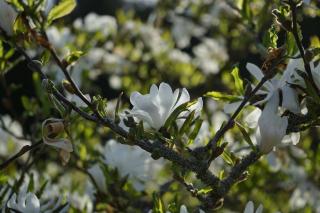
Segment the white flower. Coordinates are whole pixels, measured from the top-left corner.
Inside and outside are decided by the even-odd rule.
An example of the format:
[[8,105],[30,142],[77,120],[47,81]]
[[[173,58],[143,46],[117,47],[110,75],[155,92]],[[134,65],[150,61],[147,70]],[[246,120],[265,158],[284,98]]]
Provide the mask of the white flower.
[[179,48],[184,48],[188,46],[189,46],[190,42],[192,36],[198,36],[196,37],[202,36],[205,32],[204,28],[200,27],[199,26],[199,25],[194,24],[194,22],[184,17],[176,16],[176,15],[172,17],[173,25],[172,30],[172,34]]
[[193,49],[194,54],[196,55],[195,64],[201,68],[205,74],[215,74],[219,72],[220,66],[223,63],[228,60],[229,57],[226,51],[224,44],[220,41],[212,39],[206,38],[204,38],[202,43],[195,47]]
[[[256,108],[244,118],[244,121],[249,128],[256,128],[258,125],[258,121],[261,116],[262,112],[259,108]],[[294,132],[284,136],[281,142],[281,145],[285,146],[290,145],[296,145],[299,143],[300,139],[300,133],[298,132]]]
[[70,152],[73,152],[73,149],[71,141],[67,139],[61,138],[54,138],[58,135],[63,132],[65,127],[63,121],[63,119],[50,118],[45,120],[42,124],[42,134],[44,143],[46,144],[57,148],[60,149],[60,156],[63,164],[65,164],[69,161],[70,157]]
[[[173,92],[170,86],[165,83],[161,83],[159,88],[155,85],[151,86],[149,94],[143,95],[138,92],[132,93],[130,97],[130,101],[134,108],[131,111],[131,115],[147,123],[148,125],[158,131],[165,123],[168,118],[175,109],[182,104],[190,101],[190,96],[188,92],[185,88],[183,88],[179,97],[179,90],[177,89]],[[197,104],[193,105],[194,109],[197,113],[202,109],[202,100],[200,97]]]
[[275,146],[279,145],[286,134],[286,130],[288,125],[288,117],[280,117],[278,114],[279,97],[278,93],[275,93],[268,102],[265,106],[260,117],[258,121],[258,127],[257,135],[258,139],[257,139],[260,151],[265,154],[270,152]]
[[245,209],[243,213],[262,213],[263,209],[263,207],[261,203],[258,208],[257,208],[255,212],[254,210],[254,203],[251,201],[250,201],[246,204]]
[[146,182],[153,180],[160,167],[160,162],[152,159],[149,153],[146,152],[138,147],[131,146],[125,145],[119,143],[114,140],[109,140],[105,146],[104,152],[105,160],[104,162],[108,165],[114,168],[117,168],[119,173],[122,177],[129,176],[129,180],[131,180],[133,185],[136,190],[142,191]]
[[24,213],[40,213],[40,202],[36,196],[36,195],[30,192],[26,193],[19,193],[18,198],[18,200],[16,194],[14,194],[8,202],[7,206],[12,209],[15,210],[17,210]]
[[5,0],[0,0],[0,26],[6,33],[6,34],[10,36],[13,35],[13,26],[18,14],[17,13],[12,6],[8,4]]
[[93,177],[95,182],[99,188],[102,192],[107,193],[107,188],[104,174],[102,170],[99,165],[100,164],[95,164],[95,165],[88,169],[88,171],[92,176]]
[[101,31],[104,36],[107,36],[112,34],[116,32],[117,30],[117,24],[115,18],[111,16],[105,15],[98,15],[94,13],[90,13],[85,17],[83,23],[81,19],[79,19],[74,22],[74,26],[75,28],[80,30],[84,30],[91,33],[95,33],[99,31]]
[[[280,89],[282,92],[282,107],[283,107],[294,113],[300,113],[300,107],[298,99],[298,96],[296,92],[288,83],[291,80],[292,70],[288,69],[286,69],[283,75],[279,78],[276,76],[270,80],[264,83],[263,88],[258,91],[257,94],[259,94],[266,95],[264,99],[256,103],[257,106],[257,104],[261,104],[266,102],[272,97],[274,93],[278,92]],[[262,72],[260,68],[253,64],[249,63],[248,63],[246,67],[249,72],[260,82],[264,75]]]
[[[299,70],[300,71],[305,72],[304,63],[301,57],[297,59],[291,59],[288,64],[286,69],[290,74],[290,83],[297,84],[305,88],[306,86],[304,79],[299,75],[297,71]],[[318,89],[319,87],[320,89],[320,65],[319,63],[316,67],[313,60],[312,62],[309,63],[311,69],[311,73],[314,81]]]

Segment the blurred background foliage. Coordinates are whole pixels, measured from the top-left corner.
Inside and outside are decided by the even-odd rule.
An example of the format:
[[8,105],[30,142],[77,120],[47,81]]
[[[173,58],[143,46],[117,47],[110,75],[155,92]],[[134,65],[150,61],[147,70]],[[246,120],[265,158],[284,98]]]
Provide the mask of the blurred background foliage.
[[[98,0],[79,0],[77,8],[70,16],[56,22],[47,31],[50,40],[57,49],[60,57],[65,57],[73,51],[83,51],[84,55],[72,67],[72,76],[85,92],[92,96],[99,94],[108,100],[108,114],[112,112],[117,98],[123,91],[122,104],[123,109],[129,107],[128,98],[132,91],[147,92],[153,83],[167,82],[174,88],[186,87],[194,99],[209,91],[220,91],[232,94],[235,88],[231,72],[235,66],[239,66],[240,76],[244,79],[250,77],[245,68],[247,61],[261,66],[269,47],[268,38],[270,31],[275,31],[278,36],[278,46],[284,45],[287,33],[277,25],[271,12],[279,6],[279,1],[247,0],[230,1],[226,0],[163,0],[159,1],[137,0],[118,1]],[[250,168],[250,175],[247,180],[235,186],[227,197],[222,212],[239,212],[249,199],[263,204],[266,212],[320,212],[320,172],[319,133],[318,129],[313,128],[302,133],[300,144],[294,148],[279,149],[272,157],[266,157]],[[44,119],[60,115],[51,105],[41,86],[39,76],[28,71],[28,67],[18,54],[11,52],[7,55],[14,69],[2,69],[0,79],[0,111],[2,120],[8,119],[18,123],[22,128],[19,134],[28,140],[33,141],[41,138],[41,124]],[[48,176],[39,178],[42,185],[50,175],[52,184],[57,184],[66,195],[70,191],[75,200],[71,212],[86,212],[90,208],[74,205],[78,202],[86,203],[86,187],[82,184],[86,178],[86,169],[102,157],[96,146],[103,146],[109,139],[115,137],[107,129],[99,127],[74,115],[70,126],[71,136],[76,147],[68,167],[61,167],[56,152],[50,152],[50,148],[44,147],[33,167]],[[139,192],[115,171],[105,166],[104,171],[110,181],[108,194],[98,195],[97,209],[140,212],[136,209],[152,209],[152,201],[146,192]],[[310,5],[299,8],[299,18],[305,47],[320,47],[320,1],[314,0]],[[179,184],[162,181],[161,196],[166,203],[185,204],[192,207],[198,204]],[[220,103],[206,99],[203,117],[208,121],[209,129],[215,132],[226,118]],[[63,77],[56,65],[50,62],[48,54],[42,48],[31,51],[35,58],[46,63],[45,70],[58,84],[62,88]],[[244,141],[240,131],[235,128],[223,138],[232,145],[229,151],[238,156],[242,155]],[[14,142],[18,137],[10,136],[5,147],[1,144],[0,160],[4,160],[20,147]],[[17,173],[30,159],[26,158],[18,161],[6,170],[5,177],[16,177]],[[230,169],[226,166],[222,167],[219,162],[214,167],[216,173],[222,175],[222,171]],[[159,176],[166,181],[171,178],[165,169]],[[9,47],[3,44],[4,48],[9,52]],[[2,178],[3,183],[8,179]],[[243,116],[248,113],[244,111]]]

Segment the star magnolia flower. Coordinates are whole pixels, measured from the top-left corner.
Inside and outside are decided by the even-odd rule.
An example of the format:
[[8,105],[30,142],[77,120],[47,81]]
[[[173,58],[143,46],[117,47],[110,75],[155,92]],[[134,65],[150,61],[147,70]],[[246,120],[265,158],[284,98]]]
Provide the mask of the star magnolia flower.
[[[13,29],[14,23],[18,15],[18,14],[12,6],[8,4],[5,0],[0,0],[0,27],[5,31],[8,36],[12,36],[14,33]],[[44,5],[43,9],[46,15],[47,14],[48,14],[51,9],[54,5],[56,1],[57,0],[47,0],[45,4]]]
[[275,93],[268,102],[265,106],[260,117],[258,121],[258,125],[259,127],[257,133],[259,149],[262,153],[266,154],[272,151],[273,147],[279,145],[286,134],[286,130],[288,125],[288,117],[280,117],[278,114],[279,97],[278,93]]
[[40,202],[36,196],[36,195],[30,192],[26,193],[19,193],[18,198],[18,200],[16,194],[14,194],[8,202],[7,206],[11,209],[26,213],[40,213]]
[[[270,100],[274,93],[279,91],[280,90],[281,90],[283,95],[282,106],[283,107],[294,113],[300,113],[300,107],[298,99],[298,96],[296,92],[288,83],[290,80],[292,74],[292,70],[290,69],[286,69],[282,76],[279,78],[276,76],[264,84],[263,89],[261,89],[256,93],[259,94],[266,95],[266,97],[262,100],[256,103],[257,104],[255,105],[264,103]],[[263,73],[260,68],[253,64],[249,63],[248,63],[246,67],[249,72],[259,81],[264,77]]]
[[[180,95],[178,88],[173,92],[170,86],[165,83],[161,83],[159,88],[155,85],[151,86],[149,94],[143,95],[138,92],[132,93],[130,97],[130,101],[134,108],[131,111],[131,115],[147,123],[148,125],[158,131],[165,123],[168,118],[174,110],[182,104],[190,101],[190,96],[188,92],[184,87],[182,90]],[[201,98],[199,98],[197,103],[192,106],[190,110],[194,110],[199,113],[201,111],[203,103]]]
[[[262,113],[262,112],[259,108],[255,108],[254,110],[245,117],[244,121],[249,128],[256,128],[258,125],[258,121]],[[295,145],[299,143],[300,139],[300,133],[298,132],[296,133],[291,133],[287,135],[285,135],[281,142],[281,143],[283,146],[290,145]]]
[[5,33],[9,36],[13,35],[13,26],[18,14],[17,13],[12,6],[8,4],[5,0],[0,0],[0,26],[5,32]]
[[[61,198],[57,199],[59,200],[52,199],[42,205],[40,205],[40,201],[39,200],[35,194],[30,192],[26,193],[25,189],[23,191],[19,193],[18,198],[16,194],[14,194],[8,202],[7,207],[13,210],[25,213],[41,213],[39,212],[50,213],[55,212],[61,205]],[[64,213],[68,211],[69,207],[67,204],[64,208],[59,210],[59,212]]]
[[117,169],[119,173],[122,177],[128,176],[136,190],[141,191],[143,190],[146,182],[152,181],[157,173],[161,167],[161,161],[156,161],[151,158],[149,153],[146,152],[138,147],[136,147],[125,145],[119,143],[114,140],[109,140],[106,145],[104,152],[105,159],[104,161],[107,165]]
[[94,180],[97,185],[98,188],[99,186],[99,190],[100,190],[105,193],[107,193],[107,189],[105,177],[102,170],[99,165],[100,164],[95,164],[95,165],[88,169],[89,174],[90,173]]
[[42,134],[44,143],[46,144],[57,148],[60,149],[60,156],[64,165],[69,161],[70,157],[70,152],[73,152],[73,148],[71,143],[70,140],[62,138],[54,138],[60,133],[64,132],[64,126],[63,119],[61,119],[49,118],[42,123]]
[[[296,59],[292,59],[290,60],[286,69],[291,74],[289,83],[296,84],[297,84],[305,88],[306,86],[304,79],[297,73],[297,70],[304,72],[305,72],[304,63],[302,59],[300,58]],[[320,65],[319,63],[316,67],[314,61],[312,61],[311,63],[310,61],[311,74],[312,72],[313,79],[317,87],[320,88]]]
[[262,213],[263,209],[263,207],[261,203],[255,212],[254,209],[254,203],[251,201],[250,201],[246,204],[245,209],[243,213]]

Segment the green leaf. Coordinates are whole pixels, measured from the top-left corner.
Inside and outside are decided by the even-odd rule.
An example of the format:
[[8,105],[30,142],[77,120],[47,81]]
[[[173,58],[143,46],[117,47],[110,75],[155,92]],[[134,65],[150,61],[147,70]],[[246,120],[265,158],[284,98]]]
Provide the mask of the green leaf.
[[155,193],[153,194],[153,198],[154,206],[152,212],[155,213],[164,213],[166,212],[165,209],[163,202],[159,196]]
[[63,0],[51,10],[48,16],[48,24],[49,24],[53,21],[60,18],[65,16],[69,14],[73,11],[76,6],[76,0]]
[[242,8],[241,13],[243,17],[249,20],[250,18],[251,20],[252,12],[251,14],[250,1],[248,0],[243,0],[242,4]]
[[298,48],[294,37],[292,33],[288,32],[286,34],[286,45],[287,55],[289,56],[293,56],[298,52]]
[[245,141],[249,144],[251,148],[255,150],[255,147],[249,135],[246,130],[240,123],[236,122],[235,123],[239,129],[243,136]]
[[199,132],[202,125],[203,121],[202,119],[197,119],[194,125],[194,126],[193,130],[189,136],[189,138],[188,145],[194,144],[193,143]]
[[84,52],[80,51],[74,51],[72,52],[67,56],[65,60],[67,63],[68,64],[70,65],[71,64],[74,62],[76,62],[80,57],[84,55]]
[[184,133],[188,132],[189,129],[192,124],[193,119],[194,121],[195,111],[192,111],[187,117],[184,122],[181,128],[180,127],[179,135],[183,135]]
[[277,44],[278,38],[276,28],[273,24],[265,34],[263,38],[263,45],[267,48],[271,47],[273,48],[277,48]]
[[188,108],[195,104],[198,100],[197,99],[183,104],[182,104],[179,106],[174,110],[166,121],[164,125],[165,129],[169,129],[168,128],[178,117],[183,111],[188,111]]
[[224,159],[226,163],[232,166],[235,164],[235,163],[232,158],[231,153],[225,150],[222,154],[223,155],[221,155],[223,159]]
[[209,92],[204,95],[206,97],[208,97],[218,101],[226,101],[233,102],[241,100],[241,98],[239,96],[226,94],[221,92],[213,91],[211,92]]
[[234,78],[236,91],[240,94],[243,94],[244,93],[244,89],[243,82],[239,74],[239,68],[237,67],[235,67],[232,71],[231,73],[233,77]]

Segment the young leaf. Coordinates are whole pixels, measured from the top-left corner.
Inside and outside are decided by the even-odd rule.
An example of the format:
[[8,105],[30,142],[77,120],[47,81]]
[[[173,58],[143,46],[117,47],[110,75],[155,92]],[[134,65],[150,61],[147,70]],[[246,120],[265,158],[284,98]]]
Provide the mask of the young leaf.
[[277,44],[278,38],[276,29],[274,25],[272,25],[270,29],[266,32],[263,38],[263,45],[267,48],[271,47],[273,48],[277,48]]
[[241,98],[239,98],[239,97],[235,95],[231,95],[220,92],[214,91],[210,92],[209,92],[205,94],[205,97],[209,97],[215,100],[220,101],[226,101],[233,102],[241,100]]
[[80,51],[75,51],[71,52],[66,58],[65,61],[66,61],[68,65],[72,64],[72,63],[77,61],[80,57],[84,55],[84,52]]
[[53,21],[60,18],[65,16],[69,14],[73,11],[76,6],[76,0],[63,0],[51,10],[48,16],[48,24],[49,24]]
[[187,111],[189,107],[190,107],[196,103],[198,101],[196,100],[192,100],[194,101],[187,102],[183,104],[182,104],[179,106],[174,110],[166,121],[164,125],[165,129],[169,129],[168,128],[177,118],[183,111]]
[[226,163],[232,166],[235,164],[235,163],[232,158],[231,154],[225,150],[222,154],[222,158],[224,159]]
[[195,111],[192,111],[185,120],[185,121],[180,129],[179,134],[179,135],[183,135],[184,133],[188,132],[189,128],[190,129],[193,119],[194,121]]
[[236,122],[235,123],[236,125],[239,129],[243,136],[245,141],[249,144],[252,149],[255,149],[255,147],[249,135],[245,129],[240,123]]
[[191,145],[194,141],[198,134],[202,125],[203,121],[202,119],[197,119],[194,125],[194,126],[193,130],[189,136],[188,146],[189,145]]
[[243,94],[244,92],[244,88],[242,79],[240,77],[239,72],[239,68],[237,67],[235,67],[232,71],[231,73],[233,77],[234,78],[236,91],[240,94]]
[[152,212],[155,213],[164,213],[166,212],[165,209],[163,202],[159,196],[155,193],[153,194],[153,198],[154,206]]

